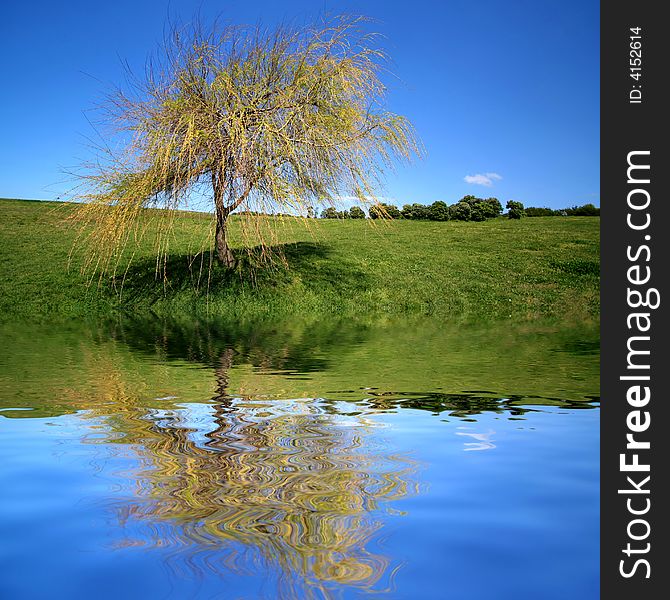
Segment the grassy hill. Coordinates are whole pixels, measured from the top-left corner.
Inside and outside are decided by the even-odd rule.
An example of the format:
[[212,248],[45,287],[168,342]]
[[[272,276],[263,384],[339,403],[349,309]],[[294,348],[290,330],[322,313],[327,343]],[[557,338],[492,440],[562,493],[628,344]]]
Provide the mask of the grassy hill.
[[[204,271],[200,273],[201,260],[191,258],[210,231],[210,216],[197,213],[179,213],[170,247],[167,284],[154,276],[156,261],[150,237],[136,251],[123,283],[108,277],[91,285],[81,271],[82,257],[76,253],[70,265],[67,261],[76,233],[62,223],[72,206],[57,203],[0,200],[0,315],[3,320],[26,318],[42,320],[110,314],[115,311],[152,312],[158,315],[195,314],[243,319],[336,316],[358,318],[429,315],[445,321],[553,318],[574,321],[599,317],[599,217],[540,217],[515,221],[502,218],[481,223],[397,221],[373,225],[366,221],[319,220],[309,230],[299,219],[285,218],[278,228],[278,241],[289,267],[278,265],[268,270],[243,268],[231,274],[217,267],[208,272],[208,255],[204,256]],[[231,224],[232,245],[240,245],[239,222],[233,217]]]

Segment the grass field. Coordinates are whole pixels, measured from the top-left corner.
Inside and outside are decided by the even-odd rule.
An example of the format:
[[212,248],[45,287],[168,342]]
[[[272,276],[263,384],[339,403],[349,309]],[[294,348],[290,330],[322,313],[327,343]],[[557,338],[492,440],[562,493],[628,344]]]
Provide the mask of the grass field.
[[[148,240],[137,249],[121,290],[118,279],[105,278],[100,285],[87,285],[87,278],[80,272],[81,255],[67,262],[76,232],[61,223],[72,207],[55,203],[0,199],[0,319],[29,318],[35,320],[105,315],[118,310],[161,315],[185,314],[243,319],[336,316],[365,319],[382,317],[427,315],[446,321],[552,318],[574,322],[599,318],[599,217],[537,217],[516,221],[503,218],[480,223],[397,221],[373,225],[365,221],[320,220],[310,230],[298,219],[286,219],[278,230],[278,242],[289,264],[268,270],[240,270],[230,273],[216,267],[197,284],[199,262],[189,258],[210,230],[210,216],[196,213],[179,213],[170,247],[167,285],[155,277],[155,256]],[[239,244],[238,223],[231,219],[232,245]]]

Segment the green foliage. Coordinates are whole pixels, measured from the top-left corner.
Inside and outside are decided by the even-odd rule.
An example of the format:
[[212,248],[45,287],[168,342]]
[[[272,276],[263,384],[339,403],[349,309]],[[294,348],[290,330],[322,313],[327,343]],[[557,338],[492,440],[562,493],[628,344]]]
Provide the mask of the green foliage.
[[410,220],[430,220],[430,211],[428,207],[423,204],[415,203],[413,204],[408,204],[404,205],[402,211],[401,211],[403,218]]
[[[341,211],[337,211],[334,207],[329,207],[322,211],[321,218],[328,219],[338,219],[361,218],[359,217],[352,217],[350,211],[345,210]],[[366,216],[363,212],[363,218]]]
[[349,214],[350,218],[355,219],[363,219],[367,218],[365,213],[361,208],[357,206],[353,206],[349,211]]
[[[217,258],[228,267],[235,266],[226,237],[227,218],[240,207],[247,213],[305,213],[308,206],[333,204],[342,193],[372,205],[385,169],[420,154],[420,146],[408,119],[383,109],[387,89],[379,77],[388,60],[361,17],[340,16],[311,27],[266,29],[237,27],[206,29],[197,25],[175,31],[155,61],[150,61],[142,77],[133,77],[132,93],[120,90],[110,98],[103,116],[127,144],[119,155],[111,152],[107,143],[82,177],[81,210],[76,213],[82,234],[80,244],[92,269],[115,272],[127,244],[141,238],[140,217],[143,207],[165,207],[157,250],[159,267],[167,260],[174,211],[183,206],[194,189],[210,188],[213,207]],[[252,218],[243,232],[266,249],[275,242],[273,229],[260,231]]]
[[501,214],[502,210],[502,206],[497,198],[489,198],[485,200],[471,195],[467,195],[461,199],[461,202],[469,204],[471,209],[469,220],[480,222],[491,218],[495,218]]
[[449,207],[450,220],[463,221],[470,221],[472,213],[472,208],[470,203],[463,200]]
[[590,203],[580,206],[573,206],[569,208],[554,210],[547,208],[529,207],[525,209],[525,214],[530,217],[551,216],[600,216],[600,208]]
[[394,219],[401,219],[402,215],[401,211],[394,205],[389,204],[385,203],[380,203],[369,208],[369,215],[371,219],[381,219],[385,218]]
[[446,203],[442,201],[435,201],[429,208],[428,212],[430,220],[437,221],[445,221],[449,220],[449,209]]
[[503,209],[502,205],[498,199],[494,197],[490,197],[483,201],[486,208],[486,212],[487,218],[495,218],[502,214]]
[[520,219],[525,216],[524,208],[521,202],[511,200],[507,202],[506,207],[508,211],[508,219]]
[[381,219],[385,217],[385,213],[384,210],[379,206],[375,205],[370,207],[368,212],[369,212],[370,219],[377,220],[377,219]]
[[403,206],[402,212],[403,218],[410,220],[423,220],[446,221],[451,219],[469,221],[482,221],[499,216],[502,211],[502,206],[497,198],[489,198],[485,200],[471,195],[466,195],[457,203],[449,207],[444,201],[436,201],[430,207],[422,204],[407,204]]
[[582,206],[574,206],[570,208],[563,210],[567,216],[600,216],[600,209],[591,203],[589,203]]
[[560,211],[556,211],[549,208],[543,207],[528,207],[524,209],[527,217],[536,217],[557,216],[561,215]]
[[480,202],[471,203],[471,213],[470,220],[477,222],[485,221],[487,218],[488,211],[483,201],[478,201]]

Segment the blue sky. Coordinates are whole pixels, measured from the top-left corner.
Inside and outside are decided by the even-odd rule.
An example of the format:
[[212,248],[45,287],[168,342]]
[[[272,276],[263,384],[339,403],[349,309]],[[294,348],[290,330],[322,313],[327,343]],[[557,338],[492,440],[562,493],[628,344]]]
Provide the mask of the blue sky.
[[0,197],[54,199],[72,186],[62,172],[90,156],[86,138],[94,134],[86,115],[109,86],[123,82],[122,58],[138,70],[162,38],[166,20],[188,20],[198,11],[205,22],[218,15],[228,22],[246,24],[312,20],[324,13],[354,12],[378,19],[374,28],[387,36],[384,45],[391,56],[397,80],[390,80],[389,108],[410,118],[427,149],[427,157],[389,176],[383,194],[398,204],[443,200],[450,204],[467,194],[521,201],[527,206],[563,207],[591,202],[599,206],[599,2],[592,0],[419,0],[297,1],[177,0],[117,0],[113,3],[74,0],[26,2],[3,2],[0,7],[0,66],[4,85],[0,98],[3,139],[0,149]]

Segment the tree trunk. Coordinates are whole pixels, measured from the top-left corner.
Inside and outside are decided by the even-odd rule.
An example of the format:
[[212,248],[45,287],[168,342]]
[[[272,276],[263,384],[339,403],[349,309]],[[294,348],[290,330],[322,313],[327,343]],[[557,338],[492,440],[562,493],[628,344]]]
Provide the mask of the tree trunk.
[[235,267],[236,261],[231,250],[228,245],[226,237],[226,218],[217,215],[217,221],[215,241],[217,259],[220,264],[227,268],[231,269]]
[[226,237],[226,222],[229,215],[245,201],[251,191],[252,187],[250,186],[231,204],[226,206],[225,201],[225,187],[223,183],[225,180],[225,174],[212,172],[212,184],[216,214],[216,233],[215,240],[217,259],[220,264],[227,268],[231,269],[236,266],[236,260],[228,245]]

